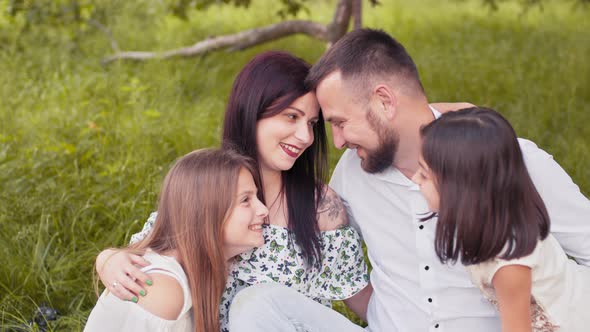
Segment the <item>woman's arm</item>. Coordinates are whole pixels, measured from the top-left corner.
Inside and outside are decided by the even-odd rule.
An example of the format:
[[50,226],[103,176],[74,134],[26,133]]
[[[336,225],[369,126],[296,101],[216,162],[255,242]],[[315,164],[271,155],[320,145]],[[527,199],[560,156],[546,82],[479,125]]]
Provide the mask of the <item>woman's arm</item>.
[[[318,210],[319,217],[318,218],[319,227],[321,231],[330,231],[349,225],[348,215],[343,202],[339,195],[332,189],[328,186],[325,186],[325,193]],[[368,303],[373,291],[373,288],[369,282],[366,286],[351,297],[343,300],[347,307],[355,313],[355,314],[366,322],[366,315]],[[360,243],[358,243],[357,250],[361,250]]]
[[498,301],[498,305],[500,313],[502,330],[504,332],[532,332],[531,313],[530,307],[531,305],[531,293],[532,283],[531,268],[523,265],[508,265],[500,268],[495,274],[492,281]]
[[153,282],[147,274],[141,272],[140,268],[151,264],[141,256],[136,254],[132,254],[124,249],[116,249],[110,248],[101,252],[97,257],[95,266],[99,277],[104,286],[112,293],[119,298],[123,300],[131,300],[135,297],[136,299],[147,294],[144,286],[153,284]]
[[344,300],[344,302],[349,309],[355,313],[355,314],[366,322],[367,322],[366,315],[369,301],[372,294],[373,290],[371,283],[369,283],[366,287],[353,296],[349,298]]
[[[144,273],[139,269],[151,264],[142,257],[143,253],[132,252],[124,249],[114,249],[110,248],[103,251],[98,255],[95,266],[100,279],[104,286],[117,297],[123,300],[132,300],[146,295],[145,285],[150,286],[153,281]],[[152,212],[143,227],[142,231],[133,235],[131,239],[131,244],[138,242],[145,238],[151,231],[157,218],[157,212]]]

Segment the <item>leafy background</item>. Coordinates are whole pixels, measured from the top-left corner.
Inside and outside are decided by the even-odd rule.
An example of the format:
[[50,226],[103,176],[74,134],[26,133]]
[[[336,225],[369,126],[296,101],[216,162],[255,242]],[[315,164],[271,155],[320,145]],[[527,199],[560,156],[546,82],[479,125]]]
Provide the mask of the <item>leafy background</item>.
[[[236,53],[217,52],[193,59],[141,62],[118,62],[104,67],[99,60],[112,52],[109,38],[87,20],[94,19],[108,27],[121,48],[131,50],[165,50],[191,44],[200,39],[280,21],[276,14],[283,6],[271,0],[252,1],[250,8],[212,5],[203,10],[184,8],[185,20],[170,12],[170,1],[78,1],[78,11],[68,9],[72,1],[0,1],[3,11],[0,15],[0,244],[0,331],[30,320],[37,305],[44,303],[60,310],[60,319],[51,325],[51,330],[81,330],[96,299],[93,287],[93,260],[102,248],[124,245],[155,207],[160,183],[174,159],[194,149],[218,145],[224,108],[233,79],[249,58],[266,49],[284,49],[314,63],[324,51],[326,45],[303,36],[294,36]],[[534,5],[525,12],[519,3],[501,1],[494,12],[477,0],[449,1],[424,0],[420,1],[383,0],[380,7],[364,7],[364,25],[386,30],[402,42],[416,60],[430,101],[467,101],[497,109],[509,118],[521,137],[530,138],[555,157],[587,196],[590,192],[590,149],[588,145],[590,114],[590,45],[588,11],[572,1],[544,1],[543,10]],[[299,11],[298,18],[330,22],[335,1],[306,2],[307,11]],[[332,168],[342,151],[331,149],[330,156]]]

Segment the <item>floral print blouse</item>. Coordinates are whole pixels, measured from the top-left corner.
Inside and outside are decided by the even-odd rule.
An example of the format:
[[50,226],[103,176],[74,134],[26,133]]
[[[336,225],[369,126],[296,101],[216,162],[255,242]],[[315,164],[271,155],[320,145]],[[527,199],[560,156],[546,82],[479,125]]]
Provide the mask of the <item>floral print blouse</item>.
[[367,286],[369,278],[362,250],[360,236],[352,227],[346,226],[342,228],[321,233],[322,251],[322,258],[321,265],[308,267],[305,262],[300,247],[294,243],[292,234],[287,228],[271,225],[264,225],[263,234],[265,241],[265,245],[237,256],[231,267],[226,286],[221,302],[220,317],[223,332],[227,332],[228,317],[227,316],[231,302],[237,292],[251,285],[262,283],[275,282],[291,287],[312,299],[327,306],[331,307],[331,300],[341,300],[349,298]]
[[[221,332],[228,332],[228,316],[229,308],[234,297],[239,291],[251,285],[262,283],[275,282],[291,287],[312,299],[327,306],[331,307],[331,300],[343,300],[351,297],[368,285],[369,277],[362,249],[360,236],[352,227],[347,226],[334,230],[321,232],[321,246],[322,262],[317,266],[308,266],[303,258],[301,249],[294,241],[293,234],[286,228],[273,225],[264,225],[263,232],[265,243],[262,247],[252,249],[236,257],[231,265],[225,290],[221,298],[220,310]],[[140,240],[150,232],[156,217],[156,213],[152,213],[141,232],[132,236],[132,242]]]

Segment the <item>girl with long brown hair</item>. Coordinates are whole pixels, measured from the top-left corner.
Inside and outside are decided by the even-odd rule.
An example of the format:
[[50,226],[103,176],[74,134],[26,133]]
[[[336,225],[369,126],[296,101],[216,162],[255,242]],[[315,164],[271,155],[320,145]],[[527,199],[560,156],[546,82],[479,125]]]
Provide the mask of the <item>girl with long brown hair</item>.
[[549,233],[550,222],[546,207],[530,177],[515,132],[507,120],[494,110],[475,107],[445,114],[421,129],[422,141],[420,167],[413,179],[419,186],[432,213],[423,219],[427,222],[436,222],[434,248],[441,262],[459,262],[466,266],[473,282],[487,299],[499,310],[503,331],[523,331],[546,332],[553,331],[576,332],[588,331],[590,323],[586,302],[590,295],[590,268],[580,265],[568,258],[555,238]]
[[219,331],[219,304],[227,279],[228,263],[233,257],[254,247],[263,245],[262,224],[268,213],[267,208],[257,199],[258,173],[252,160],[230,149],[220,150],[205,149],[192,152],[179,159],[166,176],[160,195],[157,220],[151,233],[144,239],[130,246],[131,251],[145,252],[144,258],[152,263],[143,269],[153,285],[145,296],[125,301],[106,291],[102,294],[88,319],[85,331]]

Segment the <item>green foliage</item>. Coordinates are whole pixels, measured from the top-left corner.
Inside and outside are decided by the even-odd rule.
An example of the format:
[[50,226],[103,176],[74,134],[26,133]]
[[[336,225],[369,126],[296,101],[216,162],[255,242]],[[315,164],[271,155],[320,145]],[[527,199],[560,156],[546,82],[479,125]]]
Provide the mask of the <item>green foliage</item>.
[[9,0],[6,8],[7,14],[13,17],[22,16],[27,25],[36,24],[47,24],[55,26],[64,25],[78,25],[90,18],[92,13],[96,7],[95,3],[90,0],[83,1],[75,0]]
[[[230,5],[237,7],[249,8],[251,4],[252,0],[176,0],[171,0],[168,6],[171,12],[176,16],[188,21],[190,9],[204,10],[213,5],[222,5],[220,4]],[[284,19],[289,16],[296,16],[300,11],[304,11],[309,14],[309,9],[303,4],[309,0],[280,0],[280,8],[276,11],[277,15]]]
[[284,19],[288,17],[289,16],[296,16],[301,10],[305,11],[308,15],[310,13],[309,8],[304,5],[304,3],[308,0],[280,0],[284,7],[278,10],[277,14]]
[[[163,19],[169,14],[184,21],[188,21],[192,11],[206,11],[213,7],[217,9],[224,7],[234,7],[239,9],[246,10],[250,8],[252,0],[166,0],[157,2],[148,0],[139,0],[131,2],[125,2],[114,0],[0,0],[0,9],[5,10],[4,13],[0,13],[0,27],[3,19],[9,21],[13,27],[18,27],[24,30],[29,30],[33,26],[69,29],[66,33],[73,34],[78,34],[87,29],[89,25],[110,25],[113,17],[119,12],[129,12],[132,7],[144,14],[157,12]],[[284,19],[296,16],[302,11],[309,16],[310,12],[306,4],[309,0],[281,0],[277,3],[265,3],[270,5],[277,17]]]
[[[522,5],[523,9],[527,10],[532,7],[536,6],[542,9],[543,0],[519,0],[519,3]],[[507,0],[482,0],[483,5],[490,9],[495,11],[499,9],[499,6],[501,2],[507,2]]]
[[188,20],[189,9],[205,10],[209,8],[210,6],[215,5],[227,4],[232,5],[236,7],[242,7],[247,8],[250,6],[251,0],[168,0],[168,7],[171,13],[176,16],[184,20]]
[[[104,247],[124,245],[155,207],[161,179],[176,158],[196,148],[218,145],[225,103],[235,75],[254,54],[269,49],[284,49],[313,62],[323,53],[324,44],[302,36],[295,36],[238,53],[213,53],[203,57],[184,60],[140,63],[118,63],[102,68],[100,58],[111,52],[108,39],[97,29],[82,26],[76,34],[64,34],[64,27],[36,24],[25,30],[0,16],[0,203],[0,330],[31,319],[35,306],[44,302],[58,309],[63,316],[51,327],[55,331],[80,331],[96,299],[92,282],[94,257]],[[508,117],[521,137],[530,138],[556,158],[586,195],[590,194],[590,126],[590,63],[586,60],[590,50],[589,22],[585,12],[572,12],[570,2],[548,1],[543,12],[535,10],[521,17],[519,5],[501,6],[494,12],[482,11],[480,0],[458,3],[429,0],[413,2],[393,0],[374,10],[364,10],[364,21],[368,26],[382,28],[396,36],[408,49],[418,64],[424,85],[432,101],[466,101],[495,108]],[[129,49],[162,50],[190,44],[206,36],[233,32],[278,21],[270,0],[253,2],[248,9],[224,6],[188,11],[189,23],[169,17],[165,4],[142,0],[125,2],[113,0],[113,6],[95,6],[92,17],[107,23],[120,44]],[[314,18],[326,23],[332,18],[334,2],[308,2]],[[341,151],[330,150],[331,166],[335,165]],[[339,302],[335,307],[352,317]]]
[[[544,3],[549,2],[546,0],[515,0],[521,6],[522,10],[522,14],[527,13],[530,9],[537,8],[540,10],[544,10]],[[482,0],[482,4],[486,7],[493,11],[497,11],[502,3],[510,3],[515,1],[513,0]],[[575,8],[579,6],[583,6],[584,7],[590,4],[590,0],[566,0],[566,2],[573,3],[574,7]]]

